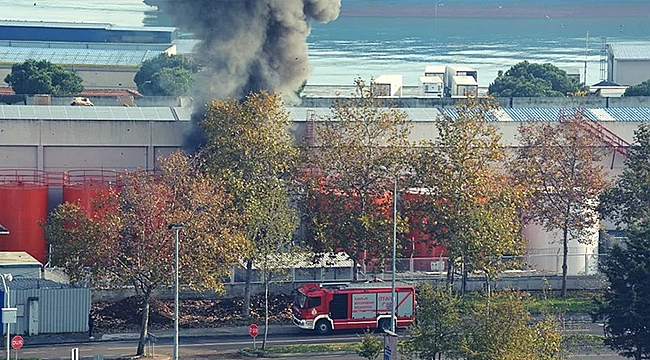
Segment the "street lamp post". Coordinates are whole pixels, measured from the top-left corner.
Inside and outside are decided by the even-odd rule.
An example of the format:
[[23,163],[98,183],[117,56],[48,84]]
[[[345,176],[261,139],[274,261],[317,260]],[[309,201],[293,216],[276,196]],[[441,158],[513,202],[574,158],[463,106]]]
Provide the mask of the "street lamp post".
[[[6,283],[7,279],[9,281],[13,280],[11,274],[1,274],[0,277],[2,278],[3,286],[5,294],[5,303],[3,308],[10,309],[10,297],[9,290]],[[6,330],[6,360],[10,360],[10,323],[6,318],[2,320],[7,323]],[[3,315],[7,314],[7,312],[3,312]]]
[[168,229],[175,231],[175,253],[174,260],[175,258],[174,269],[175,298],[174,305],[174,331],[173,360],[178,360],[179,346],[179,231],[185,226],[181,223],[168,223]]
[[391,172],[384,166],[380,166],[380,170],[384,171],[394,178],[393,203],[393,221],[392,266],[391,289],[391,330],[394,334],[396,331],[396,324],[397,320],[396,307],[396,256],[397,212],[397,187],[398,179],[396,175]]

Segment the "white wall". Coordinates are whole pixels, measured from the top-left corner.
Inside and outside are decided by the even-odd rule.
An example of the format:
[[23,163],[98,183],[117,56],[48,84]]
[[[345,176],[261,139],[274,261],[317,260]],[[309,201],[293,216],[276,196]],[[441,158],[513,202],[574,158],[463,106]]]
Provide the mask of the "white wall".
[[636,85],[646,80],[650,79],[650,59],[646,60],[629,61],[621,60],[616,60],[613,64],[613,81],[621,85]]

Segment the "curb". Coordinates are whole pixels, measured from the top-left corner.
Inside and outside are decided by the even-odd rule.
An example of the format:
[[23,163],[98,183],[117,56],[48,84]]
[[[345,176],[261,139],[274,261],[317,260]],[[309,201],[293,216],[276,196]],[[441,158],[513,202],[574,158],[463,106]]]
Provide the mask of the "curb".
[[277,358],[296,357],[302,358],[309,357],[326,356],[349,355],[353,355],[357,353],[350,351],[339,351],[325,352],[303,353],[289,353],[267,354],[259,354],[248,351],[244,349],[241,349],[237,351],[241,355],[245,357],[256,358]]

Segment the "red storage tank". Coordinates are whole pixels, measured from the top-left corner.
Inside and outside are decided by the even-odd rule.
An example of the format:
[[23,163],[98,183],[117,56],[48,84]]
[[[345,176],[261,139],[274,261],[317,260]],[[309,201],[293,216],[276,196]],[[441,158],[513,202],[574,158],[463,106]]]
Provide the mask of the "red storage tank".
[[411,189],[404,193],[404,202],[409,204],[410,211],[406,214],[411,222],[412,230],[406,237],[412,240],[411,256],[413,269],[415,271],[428,271],[438,272],[445,271],[447,266],[445,257],[446,255],[446,250],[443,246],[431,244],[430,235],[422,232],[417,226],[422,220],[422,214],[419,214],[418,207],[418,202],[430,193],[425,189]]
[[100,192],[107,191],[110,186],[116,186],[118,182],[119,173],[115,171],[99,169],[100,170],[72,170],[66,171],[64,175],[63,198],[63,202],[67,202],[76,204],[87,211],[88,215],[93,215],[94,211],[94,200]]
[[40,224],[45,224],[47,217],[48,189],[47,180],[47,174],[43,171],[27,169],[0,169],[0,222],[10,231],[10,235],[4,235],[0,241],[0,251],[25,251],[42,263],[45,263],[47,246],[44,231]]

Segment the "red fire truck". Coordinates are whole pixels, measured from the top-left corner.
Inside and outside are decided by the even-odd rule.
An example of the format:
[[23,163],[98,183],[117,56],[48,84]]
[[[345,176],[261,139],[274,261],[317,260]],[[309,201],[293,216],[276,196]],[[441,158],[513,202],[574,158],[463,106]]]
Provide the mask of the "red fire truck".
[[[313,330],[320,334],[329,334],[332,330],[345,329],[391,329],[391,305],[392,293],[390,284],[382,282],[361,283],[332,285],[322,284],[307,284],[300,287],[296,290],[293,306],[294,323],[302,329]],[[396,284],[397,320],[397,327],[407,327],[415,320],[415,289],[412,285]]]

